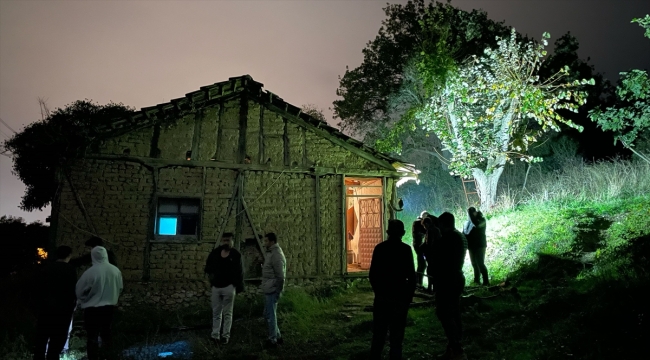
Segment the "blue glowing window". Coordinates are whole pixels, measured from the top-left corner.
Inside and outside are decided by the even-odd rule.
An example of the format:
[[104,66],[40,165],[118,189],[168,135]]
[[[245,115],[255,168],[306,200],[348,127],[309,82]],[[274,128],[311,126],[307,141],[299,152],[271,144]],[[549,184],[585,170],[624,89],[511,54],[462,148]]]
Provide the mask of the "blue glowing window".
[[159,218],[159,235],[176,235],[177,233],[177,223],[178,219],[175,217],[163,217]]

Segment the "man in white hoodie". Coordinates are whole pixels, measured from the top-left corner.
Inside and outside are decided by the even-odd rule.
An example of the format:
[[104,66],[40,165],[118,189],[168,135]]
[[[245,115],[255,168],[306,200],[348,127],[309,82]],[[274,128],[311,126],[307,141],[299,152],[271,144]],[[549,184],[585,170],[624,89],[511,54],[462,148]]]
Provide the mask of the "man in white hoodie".
[[123,289],[122,275],[118,268],[109,263],[106,248],[97,245],[91,250],[92,266],[81,276],[76,285],[76,295],[80,306],[84,311],[84,321],[87,334],[87,354],[89,360],[95,360],[99,358],[99,337],[101,336],[103,348],[109,349],[111,341],[111,326],[113,314],[117,305],[119,296]]

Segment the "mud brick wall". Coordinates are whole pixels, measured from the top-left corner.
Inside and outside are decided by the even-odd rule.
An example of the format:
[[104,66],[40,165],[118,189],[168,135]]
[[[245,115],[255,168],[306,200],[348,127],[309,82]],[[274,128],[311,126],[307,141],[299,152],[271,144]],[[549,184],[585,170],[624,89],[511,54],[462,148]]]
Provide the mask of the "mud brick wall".
[[121,136],[107,139],[100,145],[100,153],[105,154],[128,155],[146,157],[150,155],[151,140],[153,135],[153,127],[147,127],[149,128],[140,129],[127,133]]
[[331,275],[341,274],[343,257],[342,218],[343,205],[341,192],[342,180],[342,175],[336,176],[322,176],[320,179],[320,212],[322,257],[323,275]]
[[235,232],[235,217],[230,215],[234,215],[234,210],[231,210],[231,214],[227,214],[228,205],[232,195],[237,175],[237,171],[226,169],[206,168],[206,184],[205,193],[203,199],[203,212],[201,229],[202,231],[202,241],[217,241],[219,229],[227,218],[228,220],[224,232]]
[[225,104],[221,115],[219,131],[220,135],[217,141],[218,150],[217,159],[221,161],[234,162],[237,160],[237,155],[239,139],[240,109],[241,103],[239,99],[230,101]]
[[79,208],[70,184],[66,181],[62,184],[57,229],[57,245],[67,245],[73,248],[74,256],[82,255],[85,250],[84,242],[94,233],[105,239],[106,247],[115,252],[121,270],[125,279],[130,280],[141,279],[142,275],[144,250],[147,236],[149,215],[149,203],[153,188],[153,180],[150,170],[138,164],[98,160],[84,160],[79,162],[70,170],[70,179],[88,215],[90,225]]
[[[287,260],[287,276],[295,277],[316,275],[317,271],[316,262],[317,255],[316,251],[315,186],[315,180],[313,176],[298,174],[282,174],[257,171],[258,172],[246,172],[244,184],[244,196],[257,229],[263,233],[274,232],[278,237],[278,241],[283,250]],[[259,197],[265,191],[264,195]]]
[[192,158],[197,160],[206,161],[211,159],[216,155],[217,149],[218,128],[220,120],[220,114],[221,106],[214,106],[212,107],[208,107],[203,109],[199,132],[198,154],[192,154]]
[[203,179],[203,168],[199,167],[184,167],[176,166],[159,169],[158,192],[182,195],[191,194],[202,195]]
[[376,164],[371,162],[349,151],[342,147],[337,145],[313,132],[306,131],[306,140],[307,156],[310,161],[322,167],[333,167],[339,169],[373,170],[381,168]]
[[173,280],[177,281],[194,280],[200,280],[206,277],[203,272],[206,259],[213,247],[213,243],[203,242],[199,243],[187,244],[165,243],[155,243],[151,244],[150,269],[151,280]]
[[195,115],[187,115],[173,123],[169,125],[165,125],[161,126],[160,133],[157,146],[160,151],[160,158],[174,160],[185,160],[187,151],[192,151],[192,142],[194,134]]

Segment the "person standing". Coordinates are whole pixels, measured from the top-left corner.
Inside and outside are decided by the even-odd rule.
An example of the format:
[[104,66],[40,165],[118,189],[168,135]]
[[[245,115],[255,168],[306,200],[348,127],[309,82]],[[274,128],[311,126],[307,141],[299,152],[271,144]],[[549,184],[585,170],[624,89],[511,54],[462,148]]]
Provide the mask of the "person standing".
[[373,306],[373,334],[370,359],[380,359],[387,333],[390,333],[390,359],[401,359],[402,353],[402,348],[409,305],[412,301],[416,285],[416,276],[411,247],[401,241],[405,233],[404,224],[399,220],[389,220],[387,234],[389,239],[376,245],[374,249],[369,272],[369,279],[375,295]]
[[230,333],[232,321],[235,293],[240,293],[244,291],[242,258],[240,252],[233,248],[233,233],[225,233],[222,237],[220,246],[215,249],[209,254],[205,267],[205,271],[210,281],[212,293],[211,298],[212,312],[212,331],[211,336],[214,341],[223,344],[228,344],[230,337]]
[[268,339],[267,346],[271,347],[275,347],[284,343],[277,324],[277,303],[284,289],[286,274],[286,259],[278,243],[276,233],[267,233],[263,239],[263,243],[266,250],[262,273],[262,280],[261,289],[265,295],[265,300],[264,315],[268,324]]
[[438,222],[438,218],[428,213],[422,220],[422,225],[425,231],[424,240],[424,244],[420,247],[427,264],[426,272],[428,281],[427,292],[434,293],[435,291],[434,271],[435,253],[435,241],[441,237]]
[[474,273],[474,284],[480,285],[480,280],[482,276],[483,286],[489,286],[488,270],[485,264],[485,255],[487,246],[486,235],[486,220],[481,212],[476,210],[474,207],[469,207],[468,212],[469,220],[466,221],[463,228],[463,233],[466,235],[469,254]]
[[444,359],[467,359],[461,344],[462,336],[462,326],[460,308],[460,298],[464,289],[465,279],[462,269],[467,249],[467,241],[464,235],[455,228],[455,219],[452,213],[446,212],[439,216],[438,220],[440,228],[440,238],[433,242],[435,259],[433,263],[434,269],[434,279],[436,291],[436,314],[445,332],[448,341],[447,350],[440,358]]
[[40,288],[42,292],[40,299],[40,306],[36,329],[36,335],[34,353],[34,360],[58,360],[65,345],[76,302],[75,289],[77,278],[75,269],[68,263],[71,259],[72,249],[67,246],[59,246],[56,250],[56,256],[57,260],[46,267]]
[[413,250],[415,251],[417,259],[416,280],[416,287],[422,287],[423,285],[424,272],[426,271],[427,267],[426,260],[424,254],[424,249],[423,245],[426,231],[422,223],[423,219],[429,215],[425,210],[413,223],[412,228]]
[[[91,236],[85,243],[87,253],[77,258],[71,259],[70,263],[73,267],[77,267],[86,266],[92,265],[92,261],[90,253],[95,246],[100,246],[104,247],[104,241],[100,237],[96,236]],[[117,267],[117,259],[115,255],[112,251],[107,249],[108,259],[109,263]]]
[[111,327],[113,317],[120,294],[123,289],[123,282],[120,270],[109,262],[106,249],[101,246],[96,246],[91,250],[92,266],[84,272],[76,285],[76,293],[79,304],[84,311],[84,321],[87,334],[87,354],[89,360],[95,360],[99,358],[99,337],[101,336],[103,349],[109,352],[112,338]]

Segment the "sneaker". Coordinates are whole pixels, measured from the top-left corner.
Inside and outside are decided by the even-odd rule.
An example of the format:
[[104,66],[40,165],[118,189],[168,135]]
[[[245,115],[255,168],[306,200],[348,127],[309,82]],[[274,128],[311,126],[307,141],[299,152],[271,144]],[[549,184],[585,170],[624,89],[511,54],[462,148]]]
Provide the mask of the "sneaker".
[[223,345],[225,345],[229,343],[229,338],[221,338],[220,344],[221,343]]
[[216,338],[210,337],[210,341],[215,345],[219,345],[220,342],[218,338]]

